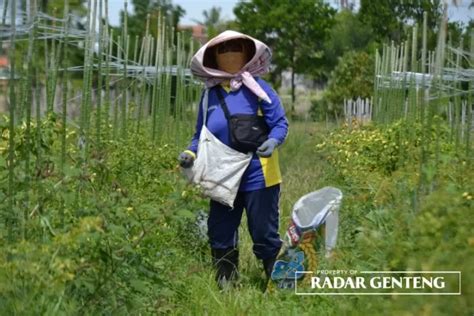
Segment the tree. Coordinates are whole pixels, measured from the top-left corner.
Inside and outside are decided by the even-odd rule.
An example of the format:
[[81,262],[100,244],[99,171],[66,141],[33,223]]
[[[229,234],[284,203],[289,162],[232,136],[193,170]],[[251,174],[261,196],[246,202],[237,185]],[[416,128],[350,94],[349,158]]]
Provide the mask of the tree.
[[433,49],[436,44],[436,31],[443,12],[442,0],[424,0],[414,1],[384,0],[361,0],[361,6],[358,14],[362,22],[370,25],[377,39],[380,43],[393,40],[397,43],[401,42],[409,32],[405,32],[405,28],[407,24],[412,24],[417,23],[420,27],[423,23],[423,13],[427,11],[428,19],[427,24],[429,35],[429,48]]
[[466,24],[461,22],[450,22],[447,24],[448,40],[450,45],[454,47],[458,47],[461,43],[462,40],[465,51],[470,49],[471,35],[474,30],[474,19],[471,19],[469,23]]
[[196,23],[203,25],[206,29],[207,34],[208,38],[212,38],[223,31],[227,28],[227,23],[221,19],[221,14],[222,8],[213,6],[211,9],[203,11],[204,21],[195,20]]
[[331,75],[326,93],[329,102],[335,105],[343,104],[344,99],[354,99],[358,97],[365,98],[370,97],[373,92],[374,57],[364,52],[348,52],[341,57],[338,64]]
[[312,117],[322,119],[327,114],[336,117],[342,115],[342,112],[344,99],[368,98],[373,94],[374,66],[374,57],[363,51],[360,52],[350,51],[341,56],[337,65],[331,73],[327,90],[324,93],[322,100],[314,101],[311,109]]
[[[49,14],[62,18],[63,16],[65,5],[65,0],[42,0],[42,5],[40,9]],[[84,16],[86,12],[86,7],[83,5],[88,3],[84,0],[69,0],[68,7],[69,5],[69,12],[79,16]]]
[[327,38],[333,22],[333,18],[336,11],[328,4],[321,0],[266,0],[253,0],[249,2],[239,2],[234,9],[237,24],[242,31],[263,41],[269,45],[273,52],[273,60],[278,70],[291,69],[291,80],[292,110],[294,110],[295,92],[295,86],[294,77],[295,73],[310,74],[319,77],[324,76],[323,66],[325,59],[323,43]]
[[374,39],[374,33],[369,25],[365,24],[359,19],[355,13],[347,9],[343,9],[336,14],[334,26],[331,28],[328,39],[324,44],[327,61],[326,68],[329,73],[337,64],[339,58],[345,53],[349,51],[358,51],[367,50]]
[[[174,27],[176,33],[177,29],[177,26],[181,17],[185,15],[185,11],[180,5],[174,6],[171,0],[132,0],[134,11],[134,15],[129,15],[127,21],[128,33],[132,40],[136,36],[142,37],[145,33],[147,17],[150,14],[150,34],[156,35],[156,29],[157,21],[160,15],[165,17],[167,25]],[[123,24],[123,13],[122,11],[121,21]]]
[[[176,46],[177,40],[178,24],[181,17],[185,15],[185,11],[180,5],[174,6],[171,0],[132,0],[133,8],[134,8],[132,15],[130,11],[127,14],[127,32],[130,40],[128,44],[129,50],[129,59],[133,59],[134,56],[136,39],[139,39],[137,51],[140,51],[141,44],[140,40],[145,36],[148,16],[149,16],[149,34],[156,38],[158,37],[157,30],[158,18],[162,17],[169,28],[174,27],[174,43]],[[114,28],[114,34],[123,35],[124,11],[122,10],[120,14],[120,26]],[[153,56],[151,60],[155,60]]]

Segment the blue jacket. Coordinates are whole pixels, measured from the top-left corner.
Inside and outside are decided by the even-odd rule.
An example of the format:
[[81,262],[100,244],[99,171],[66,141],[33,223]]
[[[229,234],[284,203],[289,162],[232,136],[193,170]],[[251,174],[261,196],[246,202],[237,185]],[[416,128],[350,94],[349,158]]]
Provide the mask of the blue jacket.
[[[288,121],[285,115],[284,109],[276,92],[262,79],[257,77],[256,80],[271,99],[272,103],[268,103],[263,100],[260,101],[260,108],[257,96],[254,94],[244,85],[237,91],[231,91],[227,87],[217,86],[209,90],[208,101],[207,128],[221,141],[227,145],[230,144],[228,128],[228,123],[219,102],[215,89],[222,89],[223,94],[228,108],[231,115],[236,114],[254,114],[263,115],[270,129],[269,138],[275,138],[281,145],[285,140],[288,133]],[[278,158],[278,149],[276,149],[270,158],[263,158],[254,154],[250,164],[245,172],[244,172],[239,191],[251,191],[260,189],[278,184],[282,182]],[[203,121],[202,95],[200,103],[196,127],[196,131],[188,149],[196,154]]]

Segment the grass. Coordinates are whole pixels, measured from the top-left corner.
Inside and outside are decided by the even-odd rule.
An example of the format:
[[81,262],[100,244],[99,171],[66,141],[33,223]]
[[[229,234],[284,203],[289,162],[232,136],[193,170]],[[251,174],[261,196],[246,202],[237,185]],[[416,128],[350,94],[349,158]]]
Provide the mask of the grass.
[[[280,232],[283,237],[288,224],[292,206],[302,195],[328,185],[339,187],[345,193],[340,214],[340,233],[335,255],[330,261],[318,254],[320,269],[426,270],[461,270],[463,274],[463,295],[448,297],[337,297],[296,296],[292,290],[262,294],[264,275],[261,265],[253,255],[251,242],[244,217],[240,230],[240,287],[221,293],[215,284],[207,241],[194,237],[192,225],[195,213],[208,207],[207,199],[200,198],[195,190],[187,186],[177,166],[175,157],[181,148],[166,145],[157,146],[148,138],[149,130],[144,129],[140,135],[131,134],[130,139],[111,142],[104,157],[92,160],[92,172],[84,182],[79,169],[67,165],[68,180],[59,191],[51,188],[57,181],[54,175],[47,176],[42,183],[49,197],[42,214],[37,213],[29,222],[29,234],[42,233],[43,239],[30,239],[28,243],[0,244],[0,294],[0,314],[14,314],[14,311],[53,315],[81,313],[88,316],[97,314],[246,315],[383,314],[430,315],[465,314],[474,308],[468,299],[473,292],[472,220],[469,214],[474,177],[472,167],[462,162],[451,161],[452,157],[444,156],[436,186],[422,201],[416,214],[410,206],[409,185],[413,166],[382,176],[374,172],[341,166],[352,172],[344,176],[327,158],[340,159],[337,153],[329,155],[316,145],[322,142],[329,144],[334,137],[355,142],[370,145],[370,140],[349,131],[335,130],[332,137],[327,132],[325,123],[291,122],[287,142],[279,149],[283,180],[280,204],[281,210]],[[60,130],[44,126],[55,148],[59,145],[56,135]],[[9,262],[8,255],[13,253],[22,255]],[[6,173],[4,160],[0,160],[0,172]],[[64,205],[64,218],[60,216],[60,206]],[[58,155],[51,153],[51,160],[56,161]],[[44,284],[52,284],[45,291]]]
[[[242,315],[246,314],[257,315],[307,315],[312,314],[317,310],[323,313],[331,313],[326,304],[317,299],[296,296],[293,292],[262,293],[264,274],[261,264],[252,253],[252,243],[247,227],[245,218],[243,218],[239,233],[240,237],[240,287],[226,292],[219,292],[213,279],[209,258],[202,257],[204,262],[195,264],[200,265],[201,273],[190,276],[187,280],[187,293],[183,295],[183,301],[180,300],[170,312],[177,315],[189,314],[194,315]],[[287,141],[280,149],[280,161],[283,180],[280,204],[280,234],[283,239],[289,222],[293,204],[303,195],[329,184],[325,171],[330,168],[324,160],[316,159],[314,147],[325,136],[325,125],[311,122],[295,122],[290,124],[290,131]]]
[[[289,221],[293,204],[303,195],[328,185],[339,187],[344,193],[339,239],[335,256],[332,260],[321,259],[318,267],[334,269],[413,269],[462,270],[464,278],[463,296],[425,298],[407,297],[301,297],[287,291],[262,294],[264,273],[252,252],[252,245],[244,217],[240,230],[240,287],[220,293],[213,279],[208,246],[204,240],[196,240],[189,226],[196,211],[207,208],[207,201],[184,183],[174,157],[187,141],[193,126],[187,108],[198,96],[199,85],[187,85],[183,71],[186,62],[185,39],[181,37],[176,48],[162,23],[158,25],[159,40],[155,49],[161,52],[155,60],[156,79],[152,84],[145,82],[145,72],[131,76],[125,74],[133,65],[124,62],[116,74],[121,75],[122,82],[116,85],[122,93],[110,94],[110,69],[102,73],[107,86],[103,102],[110,100],[113,111],[108,111],[105,102],[102,112],[93,111],[90,89],[93,77],[102,72],[91,65],[104,59],[85,53],[83,79],[58,77],[56,65],[45,67],[29,62],[21,73],[26,46],[18,44],[16,51],[17,68],[23,76],[32,73],[36,83],[43,80],[42,72],[49,67],[53,74],[44,83],[49,89],[47,108],[51,110],[56,81],[70,84],[74,90],[84,86],[80,127],[91,141],[97,135],[97,142],[85,143],[91,151],[77,152],[77,129],[66,127],[65,118],[48,118],[40,125],[40,102],[35,102],[38,128],[32,136],[13,122],[22,122],[12,110],[10,122],[1,122],[0,155],[0,200],[11,201],[0,205],[0,216],[7,215],[0,223],[0,295],[0,314],[100,314],[253,315],[372,314],[472,314],[474,307],[467,297],[474,297],[473,283],[472,228],[472,191],[474,175],[472,169],[458,167],[467,162],[454,155],[441,156],[436,165],[423,164],[420,172],[430,178],[431,185],[419,200],[424,204],[412,212],[409,179],[416,170],[405,168],[390,175],[382,175],[363,169],[359,171],[347,166],[345,175],[328,160],[332,156],[317,150],[316,145],[327,139],[327,123],[291,122],[289,138],[280,151],[282,176],[280,233],[283,237]],[[31,50],[41,56],[58,56],[71,50],[71,45],[57,46],[58,39],[43,44],[30,36]],[[307,93],[298,96],[293,117],[306,118],[312,100],[320,98],[318,94]],[[120,43],[119,57],[129,53],[126,22],[119,36],[102,35],[103,40]],[[40,92],[38,87],[28,90],[24,84],[16,88],[17,108],[21,112],[31,105],[23,95]],[[387,104],[403,105],[398,94],[392,90],[381,93]],[[172,65],[175,56],[179,67],[178,77],[158,71],[160,67]],[[59,144],[63,140],[66,168],[58,170]],[[389,121],[397,113],[388,108],[382,121]],[[116,46],[103,47],[109,60]],[[13,237],[10,243],[5,243],[7,230]],[[84,40],[90,49],[90,33]],[[151,109],[147,117],[141,117],[145,109]],[[128,101],[126,90],[136,98]],[[94,136],[93,122],[96,117],[97,131]],[[32,153],[36,159],[24,159]],[[129,118],[139,115],[139,122]],[[140,67],[154,63],[144,61]],[[172,105],[178,110],[170,114]],[[15,157],[21,164],[11,163]],[[282,95],[283,102],[290,97]]]
[[[319,268],[325,269],[386,270],[430,270],[454,269],[463,271],[463,276],[472,274],[473,256],[467,254],[468,249],[465,243],[466,234],[462,233],[472,223],[472,219],[452,219],[467,210],[465,202],[457,202],[462,191],[470,185],[462,180],[462,173],[451,176],[461,191],[446,193],[447,184],[440,184],[440,188],[427,197],[419,214],[414,214],[405,200],[405,179],[410,175],[403,170],[392,176],[378,177],[369,173],[358,174],[367,186],[362,185],[351,177],[342,177],[317,149],[316,145],[328,139],[325,123],[291,122],[288,140],[280,150],[280,158],[283,180],[280,204],[281,210],[280,233],[283,238],[289,221],[292,205],[303,195],[328,185],[339,187],[345,195],[340,214],[340,234],[334,259],[327,260],[319,254]],[[240,230],[240,287],[226,292],[219,292],[214,282],[209,258],[206,251],[198,258],[192,256],[182,263],[183,270],[195,270],[200,272],[181,275],[186,280],[182,293],[169,302],[172,306],[167,312],[177,315],[304,315],[324,314],[358,315],[366,313],[396,315],[446,315],[452,313],[461,314],[474,308],[467,298],[473,290],[469,277],[465,277],[462,296],[451,297],[447,296],[432,297],[422,296],[296,296],[293,291],[279,291],[262,294],[263,269],[252,253],[252,245],[244,218]],[[374,203],[374,196],[385,195],[387,190],[395,195],[390,203]],[[451,234],[450,242],[441,238],[443,234]],[[454,215],[445,217],[445,208]]]

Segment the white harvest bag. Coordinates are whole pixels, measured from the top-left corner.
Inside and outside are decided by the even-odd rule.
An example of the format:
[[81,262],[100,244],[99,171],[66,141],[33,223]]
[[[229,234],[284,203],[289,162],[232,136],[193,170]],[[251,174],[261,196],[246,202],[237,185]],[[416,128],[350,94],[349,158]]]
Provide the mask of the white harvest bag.
[[342,192],[338,188],[330,187],[325,187],[321,189],[310,193],[303,196],[294,204],[292,214],[292,219],[296,226],[302,231],[315,230],[323,224],[326,226],[325,232],[326,256],[335,248],[338,233],[339,215],[339,210],[343,196]]
[[249,165],[253,155],[250,153],[245,154],[235,150],[223,143],[209,131],[206,125],[208,102],[208,89],[206,89],[203,100],[203,124],[199,140],[196,160],[191,168],[184,169],[184,173],[190,182],[194,183],[200,186],[203,194],[212,199],[233,208],[233,204],[237,194],[243,174]]

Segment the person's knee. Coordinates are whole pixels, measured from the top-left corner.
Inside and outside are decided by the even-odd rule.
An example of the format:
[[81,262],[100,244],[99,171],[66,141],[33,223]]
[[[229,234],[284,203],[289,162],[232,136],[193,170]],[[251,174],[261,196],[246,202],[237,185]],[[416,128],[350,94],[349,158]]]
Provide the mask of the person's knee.
[[282,242],[278,233],[276,229],[269,228],[265,230],[260,229],[256,230],[252,233],[253,247],[254,254],[260,259],[265,259],[277,254],[280,248],[281,248]]
[[223,229],[225,228],[220,226],[216,226],[212,228],[208,228],[208,235],[210,247],[214,249],[221,249],[233,247],[237,247],[238,241],[238,237],[236,229],[232,234],[232,229]]
[[263,259],[273,258],[277,256],[281,247],[282,243],[283,242],[279,239],[271,239],[273,240],[268,240],[267,243],[263,244],[259,243],[254,243],[253,249],[254,255],[259,259],[265,260]]

